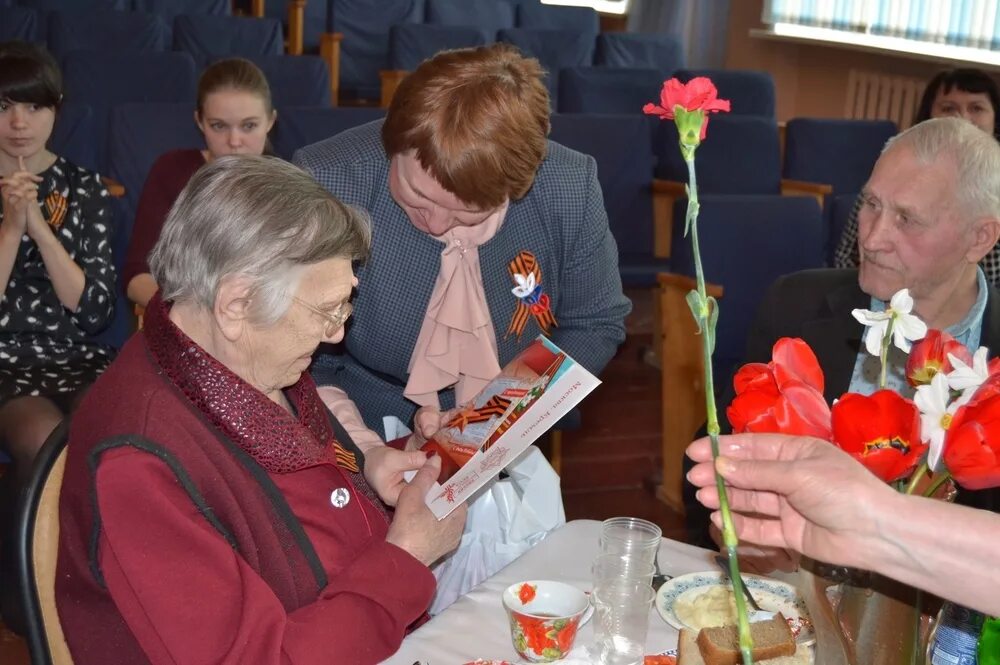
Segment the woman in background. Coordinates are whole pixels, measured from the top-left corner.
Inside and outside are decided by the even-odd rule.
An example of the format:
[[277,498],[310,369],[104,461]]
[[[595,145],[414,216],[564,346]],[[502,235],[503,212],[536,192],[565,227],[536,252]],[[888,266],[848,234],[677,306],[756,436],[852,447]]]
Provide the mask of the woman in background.
[[[926,86],[913,124],[932,118],[947,117],[961,117],[1000,140],[1000,89],[992,78],[979,69],[954,69],[939,73]],[[863,197],[859,196],[856,201],[843,231],[834,259],[834,268],[857,268],[859,263],[858,234],[858,214],[863,202]],[[1000,284],[1000,250],[995,247],[981,262],[986,278],[992,284]]]
[[62,97],[62,77],[54,58],[41,48],[22,42],[0,43],[0,189],[3,198],[0,213],[0,284],[4,288],[0,302],[0,448],[13,458],[19,476],[24,478],[38,449],[83,392],[112,359],[112,350],[90,338],[107,326],[113,313],[115,274],[111,250],[110,198],[98,175],[73,164],[46,149]]
[[159,235],[170,208],[195,171],[205,164],[221,156],[242,154],[261,155],[268,151],[267,136],[276,119],[268,83],[262,71],[247,59],[235,58],[219,61],[208,67],[199,80],[194,121],[204,136],[206,149],[180,149],[167,152],[159,157],[148,174],[139,202],[123,274],[127,296],[136,303],[145,307],[158,287],[150,273],[147,258]]
[[[109,323],[113,314],[115,274],[111,250],[111,218],[109,196],[97,174],[79,167],[46,149],[62,99],[62,77],[54,58],[43,49],[23,42],[0,43],[0,303],[0,450],[13,459],[13,468],[0,478],[0,543],[9,548],[16,497],[30,471],[38,449],[112,359],[113,351],[91,338]],[[13,592],[17,588],[11,568],[0,566],[0,609],[9,628],[19,632],[24,628]]]

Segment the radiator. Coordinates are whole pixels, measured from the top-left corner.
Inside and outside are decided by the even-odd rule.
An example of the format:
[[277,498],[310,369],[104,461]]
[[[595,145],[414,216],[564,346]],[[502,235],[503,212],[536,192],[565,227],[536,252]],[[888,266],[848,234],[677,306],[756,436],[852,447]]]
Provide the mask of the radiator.
[[845,112],[845,117],[853,119],[886,119],[894,121],[901,130],[909,127],[912,123],[926,82],[922,79],[887,75],[876,72],[851,69],[849,73]]

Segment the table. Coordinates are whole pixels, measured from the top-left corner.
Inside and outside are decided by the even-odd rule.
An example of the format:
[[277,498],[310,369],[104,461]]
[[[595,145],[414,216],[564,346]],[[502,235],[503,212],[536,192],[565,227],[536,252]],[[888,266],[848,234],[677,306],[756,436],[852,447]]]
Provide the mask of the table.
[[[587,591],[592,590],[591,565],[598,552],[601,521],[577,520],[563,525],[535,547],[489,578],[444,611],[405,638],[397,653],[384,662],[388,665],[413,665],[416,660],[423,665],[459,665],[478,658],[519,661],[511,642],[508,620],[501,602],[501,593],[511,584],[528,579],[548,579],[564,581]],[[658,558],[663,574],[674,575],[714,569],[714,552],[663,538]],[[646,653],[657,653],[677,647],[678,631],[662,620],[655,608],[651,608]],[[577,645],[591,644],[593,638],[593,620],[580,629]]]

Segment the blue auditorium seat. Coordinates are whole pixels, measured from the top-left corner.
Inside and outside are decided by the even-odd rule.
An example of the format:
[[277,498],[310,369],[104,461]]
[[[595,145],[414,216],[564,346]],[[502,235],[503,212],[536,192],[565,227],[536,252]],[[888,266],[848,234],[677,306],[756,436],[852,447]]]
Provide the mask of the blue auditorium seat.
[[201,68],[218,58],[231,56],[248,57],[266,55],[281,55],[285,50],[280,22],[271,19],[229,16],[192,16],[180,15],[174,20],[173,49],[188,53]]
[[107,10],[81,12],[77,11],[70,12],[52,11],[48,17],[48,44],[51,51],[59,57],[74,51],[95,51],[121,53],[166,51],[170,46],[170,30],[167,24],[157,16],[142,13]]
[[130,7],[130,0],[17,0],[17,4],[46,12],[56,11],[65,12],[84,13],[94,11],[127,11]]
[[[90,106],[94,114],[96,142],[98,147],[98,160],[102,173],[109,170],[107,142],[110,110],[115,105],[134,102],[179,102],[187,105],[189,120],[195,106],[196,79],[194,63],[188,54],[174,52],[121,54],[93,52],[75,52],[67,55],[62,62],[67,101],[81,102]],[[156,125],[150,125],[147,131],[152,131]]]
[[[695,162],[699,192],[711,194],[778,194],[781,190],[781,160],[778,130],[775,121],[762,117],[731,115],[719,113],[711,115],[708,127],[708,139],[702,143],[697,150]],[[656,142],[656,152],[658,159],[657,176],[666,180],[688,182],[687,166],[680,155],[676,125],[670,121],[661,121],[659,125],[659,137]]]
[[329,71],[326,64],[319,56],[303,55],[299,56],[281,55],[267,55],[248,58],[262,70],[268,81],[275,106],[331,106]]
[[86,103],[67,101],[59,107],[52,133],[47,144],[48,148],[54,153],[62,156],[77,165],[95,171],[101,171],[99,159],[98,133],[95,128],[95,121],[92,109]]
[[30,7],[0,7],[0,42],[15,40],[31,42],[42,41],[44,34],[44,27],[38,12]]
[[867,181],[874,165],[887,140],[897,133],[896,124],[887,120],[855,120],[796,118],[787,122],[785,139],[784,178],[829,184],[833,187],[834,194],[853,194],[859,192]]
[[664,78],[676,70],[684,67],[684,54],[681,42],[673,35],[616,32],[600,33],[596,41],[595,65],[605,67],[653,68],[664,74]]
[[343,35],[340,50],[340,97],[347,98],[379,99],[381,94],[380,70],[388,69],[389,33],[391,26],[408,22],[422,23],[425,13],[425,0],[384,0],[374,3],[369,0],[331,0],[333,11],[333,30]]
[[647,121],[642,115],[552,114],[550,140],[594,157],[610,227],[618,245],[620,274],[624,285],[631,287],[653,287],[656,283],[656,275],[667,268],[666,261],[653,258],[653,217],[652,184],[653,158]]
[[173,20],[179,15],[231,15],[231,0],[133,0],[133,6],[134,10],[160,16],[168,25],[172,25]]
[[600,31],[599,17],[594,9],[587,7],[574,7],[549,5],[533,2],[518,4],[516,14],[516,27],[535,29],[547,29],[570,30],[596,36]]
[[494,41],[499,30],[515,28],[515,7],[511,4],[494,0],[427,0],[426,15],[426,23],[432,25],[475,27],[482,32],[487,42]]
[[640,113],[645,103],[653,101],[658,103],[659,95],[663,80],[663,74],[655,69],[635,68],[574,67],[561,70],[559,78],[558,109],[559,113]]
[[[136,208],[148,171],[159,155],[169,150],[183,148],[204,148],[204,140],[193,120],[193,99],[184,103],[134,103],[117,105],[110,111],[109,175],[125,186],[125,198],[115,200],[114,215],[115,223],[114,250],[117,271],[121,275],[134,222]],[[119,283],[119,294],[113,327],[103,334],[112,346],[120,346],[132,325],[132,306]]]
[[[813,197],[790,197],[774,195],[707,195],[700,195],[698,226],[702,262],[706,281],[723,287],[718,323],[713,368],[716,386],[721,386],[728,381],[735,366],[744,357],[747,334],[765,292],[778,277],[789,273],[823,266],[824,228],[819,204]],[[671,268],[673,272],[690,276],[695,274],[690,238],[682,238],[683,224],[675,224]],[[674,219],[684,219],[687,200],[680,200],[675,203]]]
[[276,155],[290,160],[298,149],[326,139],[346,130],[384,117],[385,109],[372,107],[339,107],[335,108],[299,107],[280,107],[278,114],[278,119],[271,135]]
[[482,31],[474,27],[448,26],[404,23],[393,26],[390,30],[388,63],[390,69],[412,71],[423,61],[432,57],[439,51],[481,46],[487,43]]

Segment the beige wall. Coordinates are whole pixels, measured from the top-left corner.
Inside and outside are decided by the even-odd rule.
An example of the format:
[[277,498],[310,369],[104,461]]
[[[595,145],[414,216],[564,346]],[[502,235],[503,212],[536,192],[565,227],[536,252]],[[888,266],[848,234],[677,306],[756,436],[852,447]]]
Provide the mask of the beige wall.
[[779,121],[797,117],[843,117],[846,98],[849,71],[853,68],[893,75],[917,77],[927,79],[946,66],[927,61],[889,56],[826,46],[799,44],[752,37],[749,33],[751,29],[764,27],[760,20],[764,0],[732,0],[731,4],[726,64],[728,68],[768,70],[774,78],[777,92],[777,112]]

